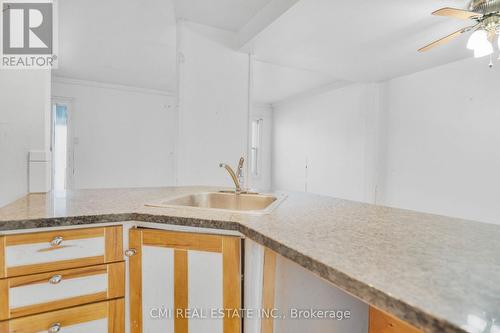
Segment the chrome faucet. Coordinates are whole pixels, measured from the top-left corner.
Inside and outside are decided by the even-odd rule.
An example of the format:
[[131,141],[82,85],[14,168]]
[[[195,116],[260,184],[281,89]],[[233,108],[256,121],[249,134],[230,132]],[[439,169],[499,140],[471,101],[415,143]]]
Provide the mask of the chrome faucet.
[[243,157],[240,157],[237,168],[236,175],[240,184],[240,187],[244,188],[245,184],[243,172],[243,167],[244,161],[245,161]]
[[222,163],[220,163],[218,167],[225,168],[231,177],[234,183],[235,187],[235,192],[239,195],[242,191],[240,180],[243,176],[242,171],[244,161],[244,157],[241,157],[238,164],[237,173],[234,172],[232,168],[228,164]]

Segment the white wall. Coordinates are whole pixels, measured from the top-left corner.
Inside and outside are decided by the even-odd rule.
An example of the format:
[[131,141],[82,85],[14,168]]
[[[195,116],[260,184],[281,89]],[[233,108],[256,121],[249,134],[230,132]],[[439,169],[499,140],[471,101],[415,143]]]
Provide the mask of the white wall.
[[74,188],[80,188],[142,187],[147,186],[165,186],[174,184],[175,105],[175,98],[167,93],[87,81],[60,79],[54,79],[52,96],[72,98],[72,110],[73,134],[79,142],[74,146],[75,154],[75,165]]
[[1,70],[0,75],[0,207],[28,193],[28,151],[33,150],[45,150],[49,149],[50,103],[50,72],[43,70]]
[[249,61],[248,56],[233,50],[236,40],[236,34],[192,23],[181,21],[178,26],[178,47],[182,55],[179,67],[179,131],[177,172],[179,185],[215,185],[234,186],[227,172],[218,166],[221,161],[235,166],[240,156],[246,156],[248,136],[248,83]]
[[[500,67],[489,68],[485,62],[471,58],[377,84],[367,85],[353,85],[288,103],[275,105],[274,114],[273,186],[277,189],[307,191],[385,205],[500,224],[500,148],[500,110],[496,91],[500,85]],[[307,174],[305,167],[306,159],[308,163]]]
[[386,125],[381,143],[384,150],[381,158],[383,171],[380,181],[380,203],[387,205],[496,223],[500,223],[500,102],[498,90],[500,86],[500,68],[496,62],[493,69],[488,68],[487,62],[471,58],[389,81],[383,85],[382,123]]
[[378,91],[375,85],[354,84],[345,87],[274,105],[273,148],[273,171],[272,176],[274,189],[304,191],[363,201],[371,201],[374,194],[374,153],[376,137],[376,115],[378,111]]

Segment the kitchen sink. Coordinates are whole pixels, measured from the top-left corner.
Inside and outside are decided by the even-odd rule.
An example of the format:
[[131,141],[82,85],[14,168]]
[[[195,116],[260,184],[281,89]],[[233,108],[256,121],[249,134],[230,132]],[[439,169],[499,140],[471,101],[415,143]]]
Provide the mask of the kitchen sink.
[[238,194],[223,191],[219,192],[209,192],[189,194],[153,203],[146,204],[146,206],[171,208],[174,207],[187,207],[203,209],[231,211],[252,214],[268,214],[286,197],[282,195],[260,194],[246,193]]

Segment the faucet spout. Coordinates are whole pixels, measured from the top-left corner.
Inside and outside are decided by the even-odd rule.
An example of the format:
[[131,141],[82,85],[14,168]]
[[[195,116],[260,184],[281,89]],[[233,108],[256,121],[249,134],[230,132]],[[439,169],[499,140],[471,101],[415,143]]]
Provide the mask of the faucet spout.
[[232,168],[228,165],[224,163],[220,163],[218,167],[225,168],[231,177],[234,183],[235,187],[236,193],[241,193],[241,186],[237,176],[236,175]]

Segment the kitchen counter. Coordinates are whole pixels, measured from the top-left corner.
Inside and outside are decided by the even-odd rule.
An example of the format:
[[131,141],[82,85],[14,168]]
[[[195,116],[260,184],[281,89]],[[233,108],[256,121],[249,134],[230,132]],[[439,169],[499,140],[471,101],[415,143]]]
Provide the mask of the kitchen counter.
[[[288,197],[271,214],[262,216],[187,208],[164,208],[144,207],[145,203],[178,195],[211,190],[206,187],[156,188],[86,190],[30,195],[0,209],[0,231],[124,221],[129,220],[231,230],[237,231],[311,271],[351,294],[427,332],[465,332],[472,329],[472,325],[481,326],[483,320],[487,326],[481,332],[500,333],[500,226],[392,208],[377,206],[305,193],[287,193]],[[499,328],[490,328],[495,319]]]

